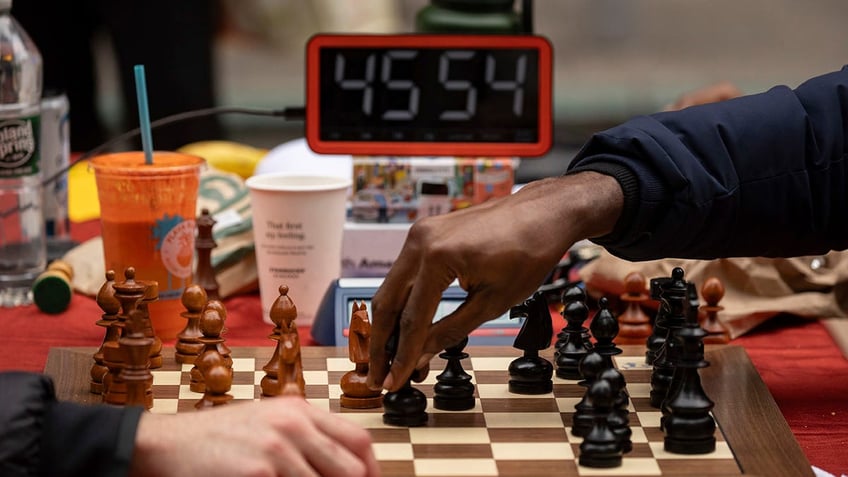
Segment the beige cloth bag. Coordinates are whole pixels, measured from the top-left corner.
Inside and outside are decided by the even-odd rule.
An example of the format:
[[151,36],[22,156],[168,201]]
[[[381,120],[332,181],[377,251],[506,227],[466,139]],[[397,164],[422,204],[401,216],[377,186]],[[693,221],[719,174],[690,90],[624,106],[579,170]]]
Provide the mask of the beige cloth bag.
[[713,260],[693,260],[669,259],[641,262],[629,262],[602,251],[599,257],[582,268],[578,274],[592,295],[617,296],[624,292],[623,279],[631,271],[640,271],[648,279],[670,275],[673,268],[678,266],[684,269],[686,279],[695,283],[699,290],[705,279],[715,276],[721,280],[727,291],[719,304],[725,308],[718,316],[728,329],[732,338],[743,334],[777,314],[786,313],[812,318],[845,318],[848,310],[848,252],[832,252],[822,256],[810,256],[782,259],[750,258],[737,258]]

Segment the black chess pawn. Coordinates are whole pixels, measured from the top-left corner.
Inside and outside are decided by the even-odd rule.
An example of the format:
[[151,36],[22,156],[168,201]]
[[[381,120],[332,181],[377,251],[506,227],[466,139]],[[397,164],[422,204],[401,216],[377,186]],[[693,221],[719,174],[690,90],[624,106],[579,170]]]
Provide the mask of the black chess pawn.
[[621,353],[623,351],[615,345],[614,340],[618,334],[619,328],[618,321],[609,309],[609,303],[607,298],[603,297],[598,301],[599,309],[593,318],[590,327],[591,334],[596,340],[594,350],[604,358],[604,369],[613,368],[614,364],[612,357]]
[[436,377],[437,382],[434,386],[434,407],[441,410],[458,411],[471,409],[475,407],[474,386],[471,381],[472,377],[463,369],[461,360],[468,358],[468,354],[463,351],[468,342],[467,336],[461,342],[454,346],[446,348],[444,352],[439,354],[440,358],[447,360],[444,371]]
[[428,420],[428,415],[426,411],[427,402],[424,393],[411,385],[411,380],[408,380],[402,388],[395,392],[389,392],[384,395],[383,402],[384,411],[383,416],[383,422],[388,425],[396,426],[413,427],[423,426]]
[[623,453],[628,453],[632,451],[632,430],[629,425],[629,397],[625,389],[626,382],[621,372],[614,368],[604,369],[598,376],[597,379],[603,379],[610,383],[614,397],[611,411],[608,417],[608,425],[610,429],[619,441]]
[[535,395],[550,393],[553,387],[553,366],[551,362],[539,355],[539,351],[550,347],[553,331],[547,299],[542,292],[536,292],[532,297],[521,304],[514,307],[510,310],[510,318],[523,317],[524,321],[520,330],[514,342],[513,346],[524,351],[523,356],[512,361],[508,367],[510,378],[508,385],[510,393]]
[[562,314],[568,323],[559,335],[558,346],[555,353],[556,375],[564,379],[580,379],[579,365],[580,361],[591,349],[591,345],[588,341],[588,329],[583,326],[584,321],[588,318],[588,308],[585,303],[586,297],[585,293],[581,288],[574,286],[563,291],[563,300],[564,308]]
[[612,410],[615,397],[615,393],[612,386],[608,380],[598,379],[590,386],[587,394],[595,410],[594,420],[591,429],[585,436],[580,446],[579,465],[587,467],[600,468],[610,468],[620,466],[622,462],[622,449],[618,439],[609,427],[608,420]]
[[668,395],[672,383],[677,356],[676,344],[673,339],[677,332],[686,321],[685,309],[688,300],[689,286],[683,278],[684,271],[679,266],[672,271],[672,280],[668,282],[664,290],[662,300],[667,308],[668,312],[666,323],[667,335],[662,346],[659,350],[654,361],[651,379],[650,405],[660,410],[663,402]]
[[604,358],[594,350],[586,355],[581,361],[579,367],[580,373],[585,379],[578,384],[588,389],[582,398],[575,406],[575,411],[572,417],[572,425],[571,434],[580,437],[585,436],[591,428],[594,418],[594,409],[588,394],[588,390],[597,379],[598,375],[604,370]]

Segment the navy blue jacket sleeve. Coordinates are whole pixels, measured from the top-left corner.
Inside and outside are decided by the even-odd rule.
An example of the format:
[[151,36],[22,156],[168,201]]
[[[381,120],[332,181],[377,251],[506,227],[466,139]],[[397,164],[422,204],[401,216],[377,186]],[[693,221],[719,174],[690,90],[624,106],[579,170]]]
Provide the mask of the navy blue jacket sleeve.
[[0,373],[0,475],[12,477],[27,476],[127,476],[134,445],[135,433],[142,409],[137,407],[123,408],[104,406],[86,406],[56,400],[52,381],[44,375],[19,372]]
[[848,80],[848,66],[840,71],[813,78],[793,90],[782,85],[763,93],[677,111],[638,117],[595,135],[587,142],[570,165],[569,173],[592,170],[616,177],[625,193],[624,211],[612,233],[594,240],[622,258],[636,260],[677,257],[686,258],[713,258],[739,256],[793,256],[823,253],[848,247]]

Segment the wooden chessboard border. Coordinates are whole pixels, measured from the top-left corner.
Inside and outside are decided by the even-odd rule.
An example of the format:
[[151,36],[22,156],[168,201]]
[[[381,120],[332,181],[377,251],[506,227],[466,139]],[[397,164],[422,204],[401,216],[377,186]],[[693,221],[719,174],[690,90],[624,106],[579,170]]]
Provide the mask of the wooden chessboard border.
[[[736,346],[708,346],[706,356],[712,366],[701,370],[703,386],[710,397],[716,404],[713,414],[744,475],[781,476],[813,476],[812,469],[764,383],[743,348]],[[84,403],[98,402],[97,397],[88,392],[88,379],[94,348],[51,348],[45,370],[55,381],[58,398]],[[329,357],[347,357],[348,350],[343,347],[304,347],[302,351],[305,369],[310,369],[308,360],[325,360]],[[274,348],[268,347],[232,347],[233,357],[254,357],[257,361],[268,360]],[[470,347],[467,351],[472,356],[518,356],[520,351],[507,347]],[[625,356],[639,356],[645,352],[637,346],[622,346]],[[167,348],[162,351],[166,360],[173,360],[173,348]],[[708,469],[691,468],[692,476]],[[433,372],[438,372],[440,364],[433,362]],[[646,369],[629,371],[637,373],[650,372]]]

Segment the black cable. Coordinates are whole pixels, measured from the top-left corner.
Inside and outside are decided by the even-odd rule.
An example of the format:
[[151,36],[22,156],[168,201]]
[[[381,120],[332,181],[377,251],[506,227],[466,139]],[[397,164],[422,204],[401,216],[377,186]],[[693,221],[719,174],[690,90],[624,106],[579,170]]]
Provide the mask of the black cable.
[[[201,117],[235,113],[240,114],[277,117],[281,117],[287,120],[305,120],[305,107],[289,107],[281,109],[264,109],[237,107],[213,107],[179,113],[164,117],[151,122],[150,127],[153,129],[171,124]],[[84,153],[51,176],[42,180],[42,185],[45,186],[56,180],[68,171],[71,167],[77,163],[99,154],[113,145],[140,135],[140,128],[136,128],[110,139],[90,150]]]
[[[187,120],[207,116],[236,113],[241,114],[277,117],[281,117],[287,120],[305,120],[305,107],[289,107],[281,109],[263,109],[236,107],[213,107],[179,113],[164,117],[151,122],[150,127],[152,129]],[[64,174],[74,165],[100,153],[117,143],[136,137],[140,134],[140,127],[121,134],[84,153],[50,177],[42,180],[42,186],[45,186],[56,180]],[[22,212],[32,207],[32,203],[21,207],[14,207],[0,212],[0,218],[4,218],[16,212]]]

